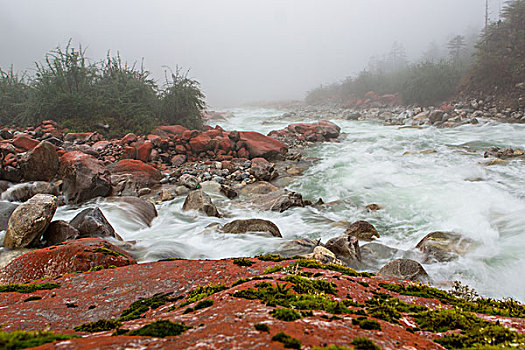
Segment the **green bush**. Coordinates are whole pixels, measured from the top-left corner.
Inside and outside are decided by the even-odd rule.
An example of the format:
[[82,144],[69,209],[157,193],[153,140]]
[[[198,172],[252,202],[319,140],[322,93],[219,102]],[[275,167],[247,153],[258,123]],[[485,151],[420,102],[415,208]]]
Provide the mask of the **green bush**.
[[13,122],[20,117],[23,111],[29,95],[29,87],[27,84],[27,77],[24,75],[20,76],[13,71],[12,67],[7,71],[0,70],[0,123],[2,126],[15,124]]

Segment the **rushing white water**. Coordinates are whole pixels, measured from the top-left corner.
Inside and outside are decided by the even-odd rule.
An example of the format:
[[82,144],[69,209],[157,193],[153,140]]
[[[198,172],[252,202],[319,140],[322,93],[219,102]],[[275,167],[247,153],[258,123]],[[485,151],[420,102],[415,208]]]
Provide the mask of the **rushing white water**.
[[[334,120],[347,135],[338,143],[321,144],[306,151],[309,155],[322,159],[288,187],[313,200],[321,197],[326,202],[336,201],[334,205],[322,209],[306,208],[293,208],[282,213],[260,212],[235,206],[233,202],[219,195],[211,196],[225,218],[211,218],[192,212],[182,212],[183,197],[158,205],[159,216],[149,228],[138,221],[131,208],[102,200],[89,205],[100,207],[110,222],[124,239],[138,241],[136,254],[141,261],[151,261],[166,257],[203,258],[222,258],[253,255],[274,250],[283,240],[254,235],[222,234],[213,228],[213,224],[224,224],[234,218],[263,218],[273,221],[280,229],[285,239],[307,238],[321,238],[323,242],[344,232],[342,221],[366,220],[375,225],[381,235],[377,242],[402,250],[400,254],[415,254],[414,245],[431,231],[455,231],[480,242],[479,247],[455,261],[423,265],[434,281],[460,280],[487,296],[502,297],[510,296],[525,302],[525,279],[521,270],[525,264],[525,189],[524,185],[525,161],[512,159],[507,165],[483,166],[483,151],[492,146],[525,148],[525,125],[495,124],[470,125],[451,129],[415,129],[384,126],[378,123],[340,120]],[[228,130],[255,130],[263,133],[286,126],[293,121],[280,119],[283,111],[258,109],[236,109],[232,118],[217,123]],[[70,219],[84,208],[60,207],[54,219]],[[370,213],[363,208],[370,203],[380,203],[385,209]]]

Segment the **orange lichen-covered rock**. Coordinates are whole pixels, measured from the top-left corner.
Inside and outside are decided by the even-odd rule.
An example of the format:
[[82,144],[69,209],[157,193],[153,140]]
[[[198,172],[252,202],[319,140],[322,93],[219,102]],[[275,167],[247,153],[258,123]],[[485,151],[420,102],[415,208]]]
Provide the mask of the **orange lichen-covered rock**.
[[96,238],[87,238],[72,241],[68,241],[59,245],[36,250],[24,254],[16,258],[3,268],[0,277],[1,283],[26,283],[38,279],[50,277],[54,277],[68,273],[80,271],[85,271],[99,266],[106,268],[113,266],[124,266],[137,263],[128,253],[108,242],[102,239]]
[[141,184],[145,186],[150,186],[160,183],[158,182],[162,179],[162,175],[160,171],[150,165],[138,160],[127,159],[123,159],[116,163],[109,166],[109,168],[112,174],[131,174],[136,181],[136,182]]
[[244,132],[239,132],[240,139],[239,143],[246,148],[249,153],[250,158],[254,158],[261,157],[267,159],[273,159],[281,155],[285,154],[288,150],[287,146],[283,143],[271,137],[255,132],[246,131]]

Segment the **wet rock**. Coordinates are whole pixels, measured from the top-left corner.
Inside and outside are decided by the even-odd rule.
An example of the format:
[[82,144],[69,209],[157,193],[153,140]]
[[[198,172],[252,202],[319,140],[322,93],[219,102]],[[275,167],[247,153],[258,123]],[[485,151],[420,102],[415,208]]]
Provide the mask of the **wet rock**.
[[37,243],[49,225],[54,214],[57,208],[57,197],[50,195],[38,194],[16,208],[11,215],[9,219],[4,240],[4,247],[11,249],[15,249],[29,247]]
[[174,189],[168,188],[163,188],[159,191],[158,196],[159,194],[159,199],[161,202],[170,201],[174,199],[176,195]]
[[118,203],[124,207],[134,218],[138,220],[142,223],[147,226],[151,226],[152,222],[158,215],[155,205],[149,201],[144,199],[132,196],[122,196],[120,197],[108,197],[106,200],[109,202]]
[[248,184],[241,189],[241,194],[246,195],[256,195],[267,194],[272,192],[279,191],[279,188],[265,181],[259,181],[251,184]]
[[383,206],[382,206],[378,204],[370,204],[366,206],[366,209],[369,211],[377,211],[383,209]]
[[412,281],[422,282],[425,283],[429,283],[430,279],[427,273],[420,263],[413,260],[407,259],[396,259],[384,265],[379,271],[378,274],[381,275],[400,278]]
[[55,245],[67,241],[77,239],[79,236],[79,231],[67,222],[62,220],[58,220],[50,223],[47,229],[43,235],[43,242],[44,240],[47,246]]
[[2,230],[6,230],[9,219],[14,210],[20,205],[5,201],[1,201],[0,204],[0,231]]
[[221,185],[221,188],[220,192],[225,195],[228,199],[233,199],[237,197],[238,197],[238,192],[232,188],[228,185]]
[[484,158],[493,157],[501,159],[520,158],[525,158],[525,151],[520,149],[515,149],[511,148],[501,149],[497,147],[493,146],[492,146],[485,152],[484,153]]
[[23,151],[28,151],[34,148],[39,145],[40,142],[24,134],[19,134],[21,135],[18,135],[13,139],[12,144],[17,148],[22,150]]
[[0,193],[2,193],[6,191],[11,185],[11,183],[7,181],[3,180],[0,180]]
[[444,121],[445,112],[441,110],[434,110],[436,111],[432,111],[429,115],[428,118],[431,124],[435,124]]
[[263,210],[267,210],[274,211],[283,212],[288,209],[294,207],[305,207],[301,194],[284,189],[255,197],[251,199],[255,205]]
[[186,162],[187,158],[186,155],[180,154],[176,155],[171,158],[171,165],[175,167],[179,167]]
[[21,158],[19,163],[23,178],[27,181],[49,181],[53,179],[59,170],[59,158],[55,150],[55,146],[48,142],[44,141],[39,143],[36,147],[24,154]]
[[391,260],[398,254],[399,250],[379,243],[372,242],[372,243],[365,244],[360,247],[361,258],[363,262],[371,266],[376,266],[381,261],[387,260]]
[[287,241],[280,245],[279,248],[275,251],[273,253],[288,257],[299,256],[310,254],[314,252],[315,247],[321,245],[320,240],[311,239],[305,238],[307,239],[298,239],[290,241]]
[[365,241],[373,241],[376,237],[379,238],[379,234],[373,225],[365,221],[360,220],[353,223],[346,229],[345,234],[356,237],[360,240]]
[[183,207],[183,211],[192,210],[196,210],[208,216],[221,217],[216,207],[212,202],[210,196],[204,192],[200,190],[194,190],[189,193],[184,202]]
[[159,184],[160,181],[163,177],[160,171],[150,165],[143,162],[139,160],[128,159],[124,159],[108,167],[112,174],[128,174],[132,175],[135,182],[139,187],[151,187]]
[[115,231],[102,212],[99,208],[87,208],[82,211],[71,220],[69,224],[79,231],[79,238],[96,237],[112,237],[122,241],[122,239]]
[[110,178],[108,170],[104,167],[102,163],[95,158],[82,152],[75,151],[66,153],[61,157],[61,164],[59,172],[59,176],[63,179],[63,193],[69,203],[80,203],[96,197],[109,195],[111,188]]
[[222,229],[223,232],[228,233],[236,233],[259,232],[263,232],[268,234],[274,237],[282,237],[279,228],[275,224],[270,221],[261,219],[246,219],[242,220],[235,220],[226,224]]
[[196,176],[195,176],[188,174],[184,174],[180,176],[179,180],[178,180],[180,184],[192,190],[197,189],[199,186],[199,181]]
[[205,181],[200,183],[200,187],[204,192],[209,193],[216,194],[220,194],[221,192],[221,184],[215,181]]
[[263,158],[255,158],[251,160],[250,174],[253,175],[257,180],[270,181],[276,176],[273,165]]
[[356,237],[344,235],[339,237],[333,238],[329,240],[325,243],[325,247],[335,254],[335,256],[349,266],[357,266],[357,263],[361,260],[361,256],[358,239]]
[[128,253],[123,250],[102,239],[94,238],[88,238],[65,242],[60,245],[32,251],[25,254],[13,260],[3,269],[0,279],[5,283],[26,283],[38,279],[50,277],[54,277],[68,273],[79,271],[86,271],[92,268],[99,267],[107,268],[111,266],[119,267],[137,263]]
[[340,260],[337,257],[332,251],[322,246],[316,246],[313,251],[312,253],[303,255],[304,258],[309,259],[315,259],[320,261],[321,263],[326,264],[331,264],[344,265],[344,263]]
[[281,158],[288,150],[287,146],[283,143],[273,138],[260,134],[261,133],[246,131],[248,132],[239,132],[240,139],[238,143],[240,148],[245,147],[248,152],[250,158],[264,158],[268,160],[277,159]]
[[443,232],[440,231],[427,234],[415,247],[425,254],[424,262],[438,261],[441,262],[450,261],[458,257],[458,255],[463,255],[471,250],[476,246],[476,242],[471,239],[464,237],[460,234],[451,232]]

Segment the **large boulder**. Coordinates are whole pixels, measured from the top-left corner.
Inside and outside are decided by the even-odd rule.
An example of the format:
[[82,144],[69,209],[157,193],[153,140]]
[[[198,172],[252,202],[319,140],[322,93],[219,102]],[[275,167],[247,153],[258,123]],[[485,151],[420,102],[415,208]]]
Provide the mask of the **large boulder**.
[[47,229],[44,233],[42,238],[46,245],[47,246],[55,245],[67,241],[77,239],[79,236],[79,231],[67,222],[62,220],[58,220],[50,223]]
[[277,176],[277,175],[272,164],[263,158],[255,158],[251,160],[250,174],[252,175],[258,180],[266,181],[270,181]]
[[273,253],[288,257],[299,256],[304,256],[313,253],[316,247],[320,246],[321,244],[320,240],[306,238],[304,239],[298,239],[290,241],[283,242]]
[[151,187],[158,184],[163,177],[160,171],[150,165],[138,160],[127,159],[123,159],[116,163],[111,165],[108,167],[112,174],[131,174],[133,177],[136,183],[143,187]]
[[0,204],[0,231],[2,230],[6,230],[7,228],[8,223],[9,219],[14,211],[14,210],[20,205],[5,201],[1,201]]
[[356,237],[343,235],[345,236],[336,237],[329,240],[325,243],[325,247],[334,253],[337,258],[341,260],[347,265],[354,267],[361,259],[358,240]]
[[428,262],[437,261],[441,262],[450,261],[458,257],[458,255],[463,255],[472,249],[476,246],[476,242],[471,239],[464,237],[460,234],[451,232],[443,232],[440,231],[427,234],[416,246],[420,251],[424,253],[424,262]]
[[119,207],[123,207],[133,218],[139,221],[143,224],[147,226],[151,226],[153,219],[159,215],[154,204],[149,201],[145,200],[141,198],[130,196],[123,196],[121,197],[108,197],[106,201],[117,203]]
[[212,202],[210,196],[204,192],[200,190],[196,190],[190,192],[186,198],[183,207],[183,211],[192,210],[196,210],[207,215],[208,216],[221,217],[221,216],[216,207]]
[[63,192],[68,202],[73,203],[80,203],[99,196],[107,196],[111,191],[110,175],[108,171],[101,162],[92,156],[78,151],[72,151],[64,154],[61,158],[61,164],[59,174],[63,180]]
[[245,185],[241,190],[241,194],[246,195],[258,195],[267,194],[273,192],[279,191],[278,187],[273,185],[268,182],[264,181],[258,181],[253,183]]
[[240,141],[237,143],[241,145],[238,148],[244,147],[248,150],[250,158],[264,158],[268,160],[279,158],[286,154],[288,150],[287,146],[283,143],[273,138],[264,135],[257,132],[245,131],[247,132],[239,132]]
[[4,240],[4,247],[11,249],[25,248],[36,244],[40,239],[42,235],[48,227],[57,208],[57,197],[50,195],[38,194],[16,208],[11,215],[9,219]]
[[115,231],[102,212],[99,208],[87,208],[82,211],[71,220],[69,224],[79,231],[79,238],[94,237],[112,237],[122,241],[122,239]]
[[407,280],[428,283],[431,281],[427,273],[421,264],[413,260],[407,259],[396,259],[384,265],[377,274],[386,276],[395,277]]
[[359,220],[353,223],[346,228],[345,234],[349,236],[353,236],[363,241],[371,241],[377,237],[379,239],[379,234],[373,225],[366,221]]
[[262,232],[274,237],[282,237],[279,228],[272,222],[267,220],[261,219],[242,219],[240,220],[235,220],[226,224],[222,229],[223,232],[228,233],[235,233],[258,232]]
[[160,126],[155,129],[151,132],[151,134],[160,136],[160,137],[164,138],[168,138],[176,136],[182,136],[183,133],[188,130],[188,129],[180,125],[172,125],[170,126]]
[[321,246],[316,246],[313,251],[312,253],[308,254],[302,255],[303,258],[310,259],[315,259],[320,261],[321,263],[326,264],[331,264],[344,265],[342,261],[338,259],[336,255],[330,250],[325,247]]
[[26,181],[49,181],[53,179],[59,170],[59,158],[56,151],[55,146],[48,142],[42,141],[34,148],[23,155],[20,160],[20,166],[23,176]]
[[93,268],[100,268],[119,267],[137,263],[128,253],[123,250],[102,239],[94,238],[88,238],[65,242],[63,244],[42,249],[34,250],[16,258],[3,268],[0,278],[1,283],[26,283],[38,279],[54,277],[68,273],[80,271],[87,271]]
[[3,198],[10,201],[24,202],[32,197],[37,194],[46,194],[59,195],[59,189],[56,183],[55,184],[43,181],[36,181],[34,182],[18,184],[7,189],[3,195]]
[[260,195],[256,197],[251,198],[251,201],[259,208],[263,210],[267,210],[274,211],[283,212],[288,209],[294,207],[304,207],[305,205],[302,199],[302,195],[301,194],[284,189],[284,190],[275,191],[264,195]]

